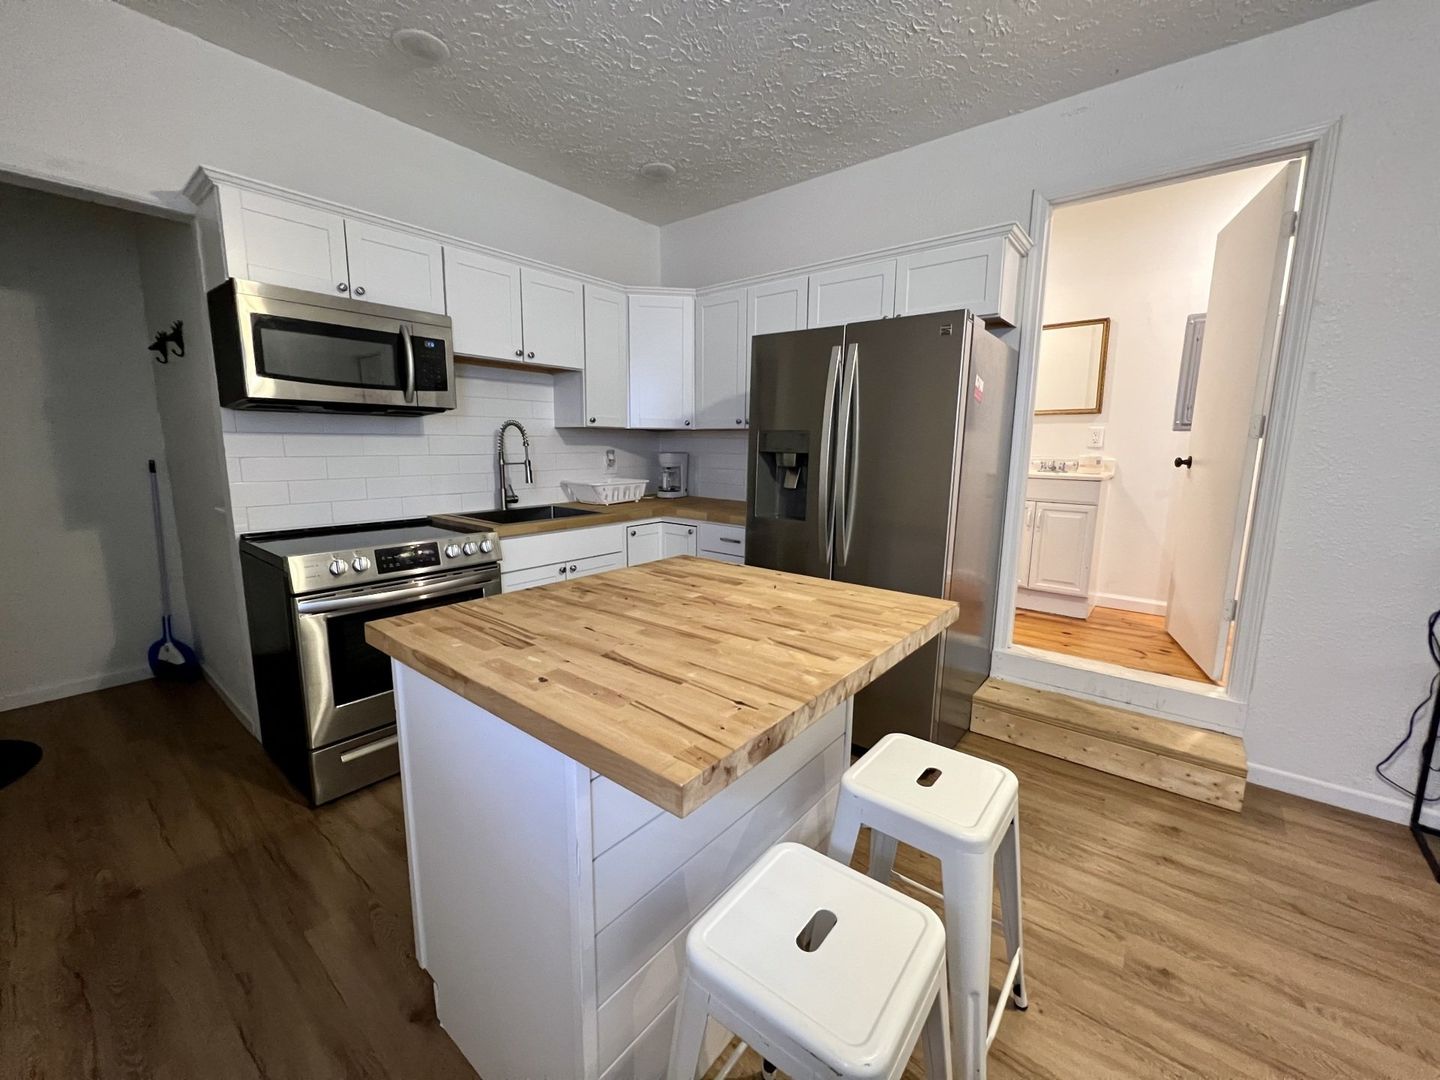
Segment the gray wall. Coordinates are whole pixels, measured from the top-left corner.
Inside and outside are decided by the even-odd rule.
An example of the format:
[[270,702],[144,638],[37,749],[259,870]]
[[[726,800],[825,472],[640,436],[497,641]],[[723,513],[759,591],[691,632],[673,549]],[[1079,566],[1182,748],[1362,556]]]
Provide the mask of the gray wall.
[[0,519],[0,710],[149,676],[145,651],[159,631],[160,607],[146,460],[164,458],[137,261],[135,215],[0,184]]

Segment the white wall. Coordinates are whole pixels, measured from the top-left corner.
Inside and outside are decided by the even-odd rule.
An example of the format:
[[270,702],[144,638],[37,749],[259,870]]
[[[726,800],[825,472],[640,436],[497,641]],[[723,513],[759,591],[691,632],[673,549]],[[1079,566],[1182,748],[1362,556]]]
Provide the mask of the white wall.
[[662,433],[657,440],[656,449],[689,453],[689,493],[693,496],[744,501],[746,497],[748,432],[726,430]]
[[658,228],[179,31],[107,0],[0,0],[0,150],[0,170],[48,178],[145,202],[189,209],[179,192],[197,165],[211,165],[523,255],[632,284],[654,284],[658,273]]
[[[1386,816],[1404,815],[1404,802],[1374,778],[1370,768],[1394,742],[1433,671],[1422,641],[1424,617],[1440,603],[1440,485],[1435,327],[1440,324],[1440,203],[1433,192],[1440,169],[1440,113],[1433,54],[1440,32],[1440,6],[1429,0],[1379,0],[664,228],[661,263],[667,285],[703,285],[1000,221],[1029,220],[1032,191],[1069,196],[1165,172],[1176,157],[1224,159],[1238,146],[1339,119],[1342,128],[1311,327],[1304,346],[1302,392],[1284,486],[1273,572],[1261,606],[1261,647],[1244,731],[1254,779]],[[1413,756],[1395,773],[1413,782]]]
[[[457,364],[458,407],[454,412],[418,418],[321,416],[315,414],[221,410],[236,532],[256,531],[489,508],[501,505],[497,482],[496,435],[505,418],[518,419],[530,437],[534,484],[525,484],[522,469],[509,469],[509,480],[524,505],[567,500],[560,481],[605,476],[605,448],[617,450],[615,475],[658,480],[657,437],[654,433],[554,428],[553,377],[547,374]],[[519,434],[507,433],[507,451],[513,458],[523,453]]]
[[[157,411],[135,245],[135,215],[0,184],[0,445],[0,710],[148,677],[146,650],[160,631],[161,605],[146,460],[166,458]],[[187,634],[183,590],[177,589],[178,633]],[[179,554],[171,535],[171,570],[178,569]]]
[[[1206,311],[1216,238],[1220,230],[1281,166],[1272,164],[1060,208],[1053,214],[1042,319],[1046,324],[1109,317],[1111,321],[1102,413],[1098,415],[1055,415],[1035,417],[1030,457],[1075,458],[1096,452],[1115,459],[1118,471],[1107,484],[1105,523],[1098,545],[1097,603],[1159,613],[1166,609],[1171,569],[1168,522],[1177,473],[1172,460],[1187,453],[1188,433],[1173,431],[1173,410],[1187,316]],[[1105,448],[1098,452],[1087,447],[1088,431],[1093,425],[1105,426]]]

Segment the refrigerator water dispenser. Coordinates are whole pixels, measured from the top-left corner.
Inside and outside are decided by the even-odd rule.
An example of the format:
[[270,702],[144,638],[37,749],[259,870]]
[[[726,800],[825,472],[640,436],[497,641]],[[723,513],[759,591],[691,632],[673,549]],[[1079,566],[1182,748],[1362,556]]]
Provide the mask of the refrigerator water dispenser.
[[806,520],[809,462],[809,433],[801,431],[763,431],[759,435],[756,468],[755,513],[757,517],[802,521]]

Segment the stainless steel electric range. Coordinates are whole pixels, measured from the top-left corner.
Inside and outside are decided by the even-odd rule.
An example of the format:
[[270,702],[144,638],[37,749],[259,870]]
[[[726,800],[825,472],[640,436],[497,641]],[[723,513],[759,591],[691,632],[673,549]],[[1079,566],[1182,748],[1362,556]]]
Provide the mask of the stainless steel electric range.
[[335,527],[246,534],[239,539],[242,570],[263,746],[292,782],[317,805],[399,772],[390,659],[364,642],[366,621],[490,596],[500,593],[499,540],[493,531],[458,532],[420,519]]

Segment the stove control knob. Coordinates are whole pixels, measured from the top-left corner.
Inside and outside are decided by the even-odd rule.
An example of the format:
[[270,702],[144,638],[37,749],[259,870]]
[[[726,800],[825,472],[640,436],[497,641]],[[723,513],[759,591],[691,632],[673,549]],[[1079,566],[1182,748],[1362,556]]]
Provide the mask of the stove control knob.
[[337,577],[345,574],[348,568],[346,563],[342,559],[336,558],[329,565],[329,571],[332,575]]
[[480,551],[487,554],[494,550],[494,540],[487,538],[481,540],[479,546]]
[[461,548],[459,544],[451,543],[445,547],[444,551],[445,557],[453,559],[459,557],[461,553]]
[[479,544],[474,541],[466,541],[463,546],[463,553],[467,556],[474,556],[479,550]]
[[351,565],[352,569],[358,573],[362,573],[368,570],[371,566],[371,561],[367,558],[363,556],[357,556],[353,561]]

